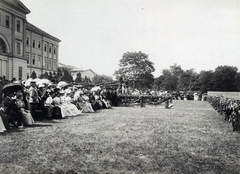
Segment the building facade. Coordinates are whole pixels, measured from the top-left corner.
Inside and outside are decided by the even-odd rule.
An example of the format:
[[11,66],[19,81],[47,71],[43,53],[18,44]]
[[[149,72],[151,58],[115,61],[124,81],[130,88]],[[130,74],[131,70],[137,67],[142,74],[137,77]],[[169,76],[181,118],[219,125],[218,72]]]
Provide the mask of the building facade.
[[38,77],[46,72],[57,72],[59,56],[58,57],[59,44],[60,40],[48,34],[40,29],[29,23],[27,23],[26,36],[26,47],[27,69],[27,77],[29,77],[34,70]]
[[59,44],[60,40],[43,31],[35,26],[27,22],[26,17],[31,11],[19,0],[0,0],[0,77],[4,77],[9,80],[14,79],[12,78],[25,80],[30,77],[31,74],[34,70],[38,76],[46,72],[50,72],[57,71],[58,66],[59,54]]
[[70,71],[70,72],[74,80],[77,78],[77,75],[80,71],[82,78],[85,78],[85,76],[88,78],[90,78],[91,82],[96,74],[97,75],[93,70],[89,69],[84,70],[78,69],[73,69],[71,70]]

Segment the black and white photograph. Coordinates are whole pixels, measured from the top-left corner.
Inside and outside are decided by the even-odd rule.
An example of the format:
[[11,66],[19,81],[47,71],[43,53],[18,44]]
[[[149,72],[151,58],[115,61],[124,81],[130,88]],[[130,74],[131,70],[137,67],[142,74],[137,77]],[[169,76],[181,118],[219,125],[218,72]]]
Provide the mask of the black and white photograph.
[[199,174],[240,174],[240,0],[69,0],[0,0],[0,174]]

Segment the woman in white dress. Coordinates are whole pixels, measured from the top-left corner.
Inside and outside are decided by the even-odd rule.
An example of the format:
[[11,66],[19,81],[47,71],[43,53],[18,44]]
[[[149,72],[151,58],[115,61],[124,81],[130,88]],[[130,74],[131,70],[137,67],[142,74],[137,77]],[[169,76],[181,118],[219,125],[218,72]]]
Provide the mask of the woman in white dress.
[[17,96],[16,101],[17,102],[15,102],[18,107],[18,109],[19,107],[23,117],[22,119],[22,122],[24,126],[30,126],[35,122],[30,112],[30,111],[25,109],[25,104],[23,100],[23,95],[21,91],[17,91],[16,98]]
[[82,110],[82,112],[86,113],[90,113],[94,112],[94,111],[90,102],[89,103],[89,98],[85,95],[84,95],[83,91],[77,91],[74,96],[74,100],[76,101],[78,105]]
[[6,131],[6,129],[3,123],[2,118],[0,115],[0,132],[2,132]]
[[80,115],[83,112],[79,110],[78,110],[76,106],[70,102],[73,100],[71,98],[68,93],[62,92],[60,97],[58,97],[54,98],[54,102],[56,106],[57,105],[61,110],[62,118],[67,117]]
[[103,108],[111,108],[112,107],[110,101],[106,99],[106,91],[101,91],[100,94],[100,102],[101,100],[103,104]]

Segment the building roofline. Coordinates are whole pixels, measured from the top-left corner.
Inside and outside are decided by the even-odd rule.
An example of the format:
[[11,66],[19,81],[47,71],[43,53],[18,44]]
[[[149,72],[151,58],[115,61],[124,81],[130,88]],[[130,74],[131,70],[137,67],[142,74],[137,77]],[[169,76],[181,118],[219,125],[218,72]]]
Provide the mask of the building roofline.
[[72,72],[84,72],[89,70],[90,71],[94,73],[95,75],[96,73],[91,69],[82,70],[80,69],[73,69],[69,71]]
[[[19,10],[25,13],[25,14],[29,14],[31,11],[19,0],[13,0],[15,1],[9,0],[3,0],[1,1],[11,6],[11,7],[15,7],[14,8]],[[17,6],[16,2],[17,3],[22,7]]]
[[32,24],[28,22],[27,23],[27,29],[33,31],[34,31],[39,34],[47,37],[50,38],[55,41],[60,42],[61,42],[61,40],[51,35],[44,31]]
[[28,13],[27,14],[31,13],[31,11],[19,0],[18,1],[24,8]]

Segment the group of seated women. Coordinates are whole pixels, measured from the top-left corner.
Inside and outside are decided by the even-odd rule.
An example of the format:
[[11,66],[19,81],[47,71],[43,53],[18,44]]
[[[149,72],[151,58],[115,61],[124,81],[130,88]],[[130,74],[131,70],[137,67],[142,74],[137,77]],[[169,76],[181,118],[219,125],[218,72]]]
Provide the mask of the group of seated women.
[[[112,107],[112,105],[117,106],[111,101],[111,97],[107,97],[112,95],[106,90],[102,90],[92,91],[85,89],[73,88],[71,87],[66,89],[61,89],[58,91],[54,93],[50,93],[46,101],[52,101],[51,103],[47,102],[45,102],[50,117],[51,113],[54,118],[54,114],[59,113],[57,114],[61,113],[60,117],[74,116],[78,115],[82,113],[92,113],[98,110]],[[57,110],[60,110],[60,112],[53,113]]]
[[[84,113],[92,113],[98,110],[108,108],[112,108],[112,106],[118,106],[120,101],[116,93],[111,89],[101,89],[94,91],[82,88],[78,88],[74,86],[65,88],[58,88],[55,86],[42,85],[37,87],[39,98],[39,103],[36,107],[36,109],[40,110],[41,118],[43,117],[51,119],[63,118],[67,117],[78,116]],[[16,92],[7,92],[4,97],[0,111],[0,132],[10,129],[14,127],[19,128],[27,126],[30,126],[34,124],[34,120],[38,119],[36,115],[31,115],[28,109],[28,102],[27,100],[28,88],[25,88],[25,90],[20,90]]]
[[7,91],[4,97],[4,99],[2,103],[2,107],[0,107],[0,132],[2,132],[6,130],[8,130],[13,126],[17,128],[20,128],[24,126],[29,126],[33,124],[35,122],[34,121],[31,114],[27,109],[27,106],[25,101],[24,100],[23,90],[18,90],[18,91],[13,93],[14,92]]

